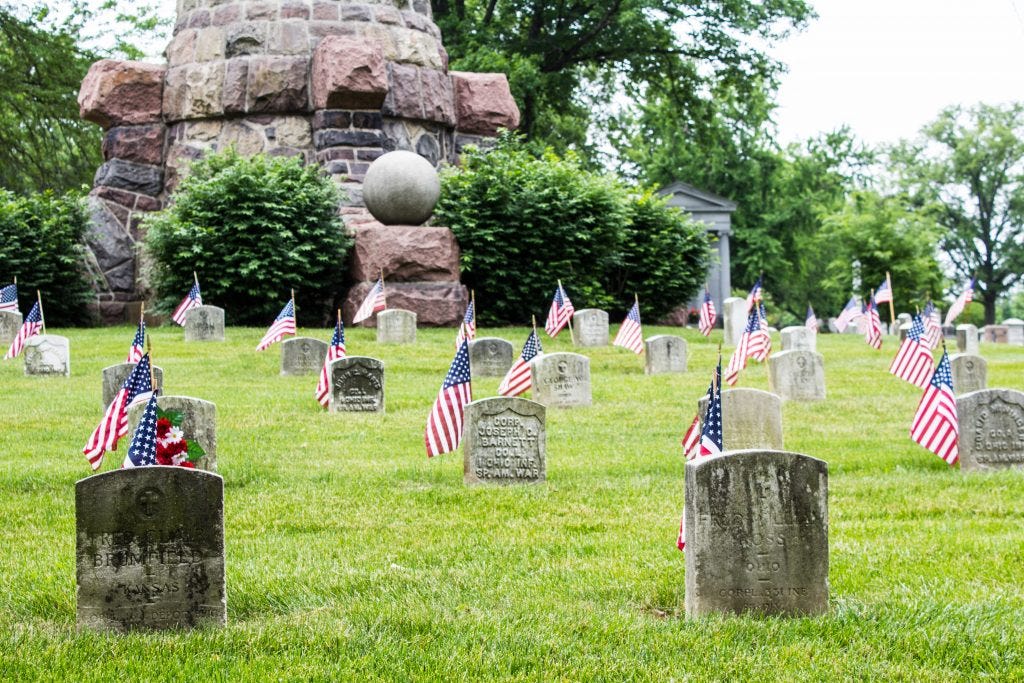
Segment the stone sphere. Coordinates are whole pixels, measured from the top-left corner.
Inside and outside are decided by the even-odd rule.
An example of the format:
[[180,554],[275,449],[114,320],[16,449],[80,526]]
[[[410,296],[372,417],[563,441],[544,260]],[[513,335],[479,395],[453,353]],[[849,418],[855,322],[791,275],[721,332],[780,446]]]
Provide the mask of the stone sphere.
[[363,182],[363,197],[366,207],[377,220],[386,225],[418,225],[426,221],[431,215],[440,195],[440,183],[437,171],[426,159],[411,151],[391,151],[376,159],[370,166]]

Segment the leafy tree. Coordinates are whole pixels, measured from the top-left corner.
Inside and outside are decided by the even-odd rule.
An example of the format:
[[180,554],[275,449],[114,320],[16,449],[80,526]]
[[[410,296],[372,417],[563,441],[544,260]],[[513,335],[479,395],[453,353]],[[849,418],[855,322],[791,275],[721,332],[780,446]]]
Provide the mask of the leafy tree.
[[1024,282],[1024,102],[1001,106],[981,104],[970,108],[955,106],[943,110],[935,121],[925,127],[916,141],[903,141],[892,149],[890,155],[899,185],[912,197],[916,205],[933,216],[944,229],[940,244],[956,273],[955,294],[968,278],[977,276],[975,292],[985,309],[985,322],[995,323],[997,300],[1014,286]]

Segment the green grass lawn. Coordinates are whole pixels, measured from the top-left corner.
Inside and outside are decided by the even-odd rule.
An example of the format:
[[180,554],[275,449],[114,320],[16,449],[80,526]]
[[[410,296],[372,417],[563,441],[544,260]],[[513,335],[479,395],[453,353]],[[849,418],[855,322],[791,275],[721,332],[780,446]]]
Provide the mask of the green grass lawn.
[[[690,373],[647,377],[641,359],[618,347],[590,349],[594,407],[547,413],[547,484],[511,487],[464,487],[461,452],[427,460],[422,442],[425,419],[452,357],[454,330],[420,330],[416,346],[377,346],[373,330],[348,330],[348,353],[379,357],[386,363],[386,415],[325,414],[311,396],[317,377],[280,377],[278,347],[254,353],[263,329],[230,328],[227,343],[184,344],[180,327],[151,329],[155,363],[165,370],[166,393],[199,397],[218,404],[218,469],[225,479],[228,627],[222,630],[114,635],[76,631],[74,482],[91,473],[80,449],[100,418],[101,368],[124,360],[132,329],[52,330],[71,338],[71,378],[24,377],[21,360],[0,363],[0,680],[432,680],[475,679],[552,680],[1024,680],[1024,470],[964,476],[909,440],[908,429],[921,392],[885,371],[897,345],[891,336],[878,354],[856,336],[821,335],[829,399],[821,403],[784,405],[786,448],[827,460],[830,468],[831,605],[828,616],[816,619],[714,618],[690,621],[684,617],[684,556],[674,546],[683,499],[683,469],[679,441],[708,382],[720,331],[709,340],[688,329]],[[1024,347],[983,345],[991,386],[1024,389]],[[754,364],[738,385],[767,389],[767,368]],[[500,377],[473,382],[476,399],[495,395]],[[522,346],[527,329],[480,330]],[[572,350],[565,334],[542,342],[548,351]],[[104,470],[119,466],[126,444],[104,462]],[[299,331],[328,341],[327,329]],[[646,335],[679,331],[646,326]]]

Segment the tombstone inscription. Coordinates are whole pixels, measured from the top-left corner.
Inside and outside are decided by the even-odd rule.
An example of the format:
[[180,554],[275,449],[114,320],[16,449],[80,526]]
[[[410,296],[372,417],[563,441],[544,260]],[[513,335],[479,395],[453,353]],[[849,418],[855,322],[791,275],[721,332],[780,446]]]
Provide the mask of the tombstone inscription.
[[[214,403],[199,399],[183,396],[160,395],[157,399],[158,407],[165,411],[181,412],[183,438],[197,442],[206,453],[196,464],[197,469],[215,472],[217,468],[217,409]],[[129,434],[133,434],[145,409],[145,401],[130,407],[128,415],[129,423]]]
[[289,376],[318,374],[321,370],[327,355],[329,345],[325,341],[307,337],[294,337],[281,342],[281,369],[280,374]]
[[609,342],[609,317],[607,311],[596,309],[579,309],[573,315],[573,320],[576,345],[584,347],[590,347],[607,346]]
[[225,316],[224,309],[214,306],[202,305],[189,310],[186,315],[184,330],[184,338],[185,342],[202,341],[225,341]]
[[564,408],[572,407],[589,406],[592,402],[589,358],[579,354],[562,352],[537,356],[531,363],[531,378],[534,397],[538,402],[548,406]]
[[545,406],[527,399],[499,397],[474,401],[466,405],[464,441],[464,482],[468,484],[489,483],[532,483],[545,481],[546,475],[546,457]]
[[385,412],[384,377],[384,362],[374,358],[358,356],[351,356],[331,362],[329,369],[331,380],[331,397],[328,412]]
[[789,350],[773,354],[768,358],[769,372],[769,388],[784,400],[825,400],[826,392],[823,356],[817,352],[806,350]]
[[989,389],[972,392],[957,397],[957,410],[959,421],[959,457],[962,471],[1011,468],[1024,470],[1024,392],[1007,389]]
[[417,313],[402,309],[388,309],[377,313],[377,342],[388,344],[413,344],[416,340]]
[[[723,444],[726,450],[759,449],[783,450],[782,399],[775,394],[760,390],[747,388],[736,388],[722,391]],[[698,409],[702,426],[707,407],[707,396],[698,400]]]
[[687,371],[687,342],[681,337],[670,335],[656,335],[644,340],[645,360],[645,374],[683,373]]
[[503,377],[512,366],[514,351],[512,344],[506,340],[492,337],[482,337],[470,341],[469,346],[471,371],[473,377]]
[[57,375],[70,376],[70,348],[68,338],[58,335],[44,334],[33,336],[26,340],[23,351],[24,357],[24,374],[29,375]]
[[987,388],[987,362],[983,357],[970,354],[952,354],[949,358],[953,382],[953,387],[955,394],[960,395]]
[[20,312],[12,311],[0,311],[0,345],[3,345],[5,349],[15,338],[23,323],[23,317]]
[[[121,388],[128,376],[136,367],[136,363],[122,363],[102,369],[102,407],[105,411],[117,393]],[[163,393],[163,369],[157,366],[151,366],[157,389]]]

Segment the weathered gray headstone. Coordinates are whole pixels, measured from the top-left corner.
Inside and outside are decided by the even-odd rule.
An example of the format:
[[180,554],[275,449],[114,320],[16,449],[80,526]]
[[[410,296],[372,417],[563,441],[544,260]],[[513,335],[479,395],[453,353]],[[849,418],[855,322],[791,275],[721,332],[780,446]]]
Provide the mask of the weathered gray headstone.
[[[728,450],[758,449],[783,450],[782,400],[779,396],[762,390],[746,388],[736,388],[722,391],[723,447]],[[707,407],[707,396],[698,400],[698,408],[702,426]]]
[[745,450],[686,462],[685,493],[686,541],[685,601],[687,616],[692,618],[716,613],[739,614],[750,612],[772,615],[809,616],[827,613],[829,597],[828,492],[828,466],[824,461],[788,451]]
[[987,361],[981,356],[970,354],[954,354],[949,356],[954,390],[957,395],[961,395],[972,392],[987,389]]
[[590,347],[607,346],[609,342],[609,317],[607,311],[596,309],[582,309],[574,311],[573,320],[574,332],[577,346]]
[[76,544],[77,622],[80,627],[109,631],[223,626],[226,622],[226,600],[223,509],[223,479],[216,474],[182,467],[154,466],[109,471],[76,482]]
[[564,408],[565,407],[590,406],[592,401],[589,357],[574,353],[554,353],[537,356],[531,363],[531,378],[534,397],[538,402],[548,406]]
[[648,338],[644,341],[645,357],[645,374],[683,373],[687,371],[688,349],[686,341],[681,337],[673,335],[656,335]]
[[466,406],[463,446],[464,452],[464,482],[468,484],[485,483],[531,483],[544,481],[546,477],[545,449],[546,445],[545,418],[546,410],[544,405],[526,399],[498,397],[473,401]]
[[331,362],[329,369],[331,380],[331,395],[329,412],[385,412],[384,375],[384,363],[376,358],[357,356],[350,356]]
[[903,313],[897,314],[897,320],[896,322],[898,326],[905,324],[912,324],[913,319],[910,313]]
[[813,331],[804,326],[790,326],[780,330],[782,351],[794,350],[807,351],[816,351],[817,334]]
[[[122,363],[102,369],[102,406],[104,411],[109,406],[114,397],[121,388],[128,376],[136,368],[136,363]],[[163,370],[157,366],[151,366],[157,389],[163,393]]]
[[826,396],[824,365],[823,356],[815,351],[793,350],[773,354],[768,358],[769,372],[769,388],[784,400],[824,400]]
[[184,330],[184,338],[185,342],[198,341],[225,341],[225,318],[224,309],[215,306],[203,305],[191,309],[186,315]]
[[389,344],[413,344],[416,340],[417,313],[402,309],[388,309],[377,313],[377,342]]
[[850,334],[852,335],[863,334],[863,331],[860,318],[856,319],[856,320],[849,322],[842,332],[844,334]]
[[1013,318],[1003,320],[1003,325],[1007,327],[1007,343],[1015,345],[1024,345],[1024,320]]
[[70,376],[70,351],[68,338],[58,335],[46,334],[33,336],[26,340],[23,351],[25,364],[24,371],[26,375],[57,375]]
[[1009,330],[1007,326],[1003,325],[987,325],[982,328],[982,338],[985,342],[1005,344],[1009,342]]
[[307,337],[295,337],[281,342],[281,375],[302,375],[317,374],[321,371],[328,352],[329,344],[321,340]]
[[747,323],[747,306],[745,298],[735,297],[728,297],[723,302],[723,343],[728,346],[734,346],[738,344]]
[[[197,442],[206,453],[196,464],[197,469],[215,472],[217,468],[217,412],[215,403],[199,399],[183,396],[168,396],[160,395],[157,399],[158,407],[165,411],[173,411],[182,413],[182,423],[181,428],[185,439]],[[144,411],[146,404],[142,401],[129,409],[129,435],[133,434]]]
[[962,471],[1008,468],[1024,469],[1024,392],[1007,389],[987,389],[966,394],[957,397],[957,410],[959,422],[959,453]]
[[20,312],[12,311],[0,311],[0,345],[3,345],[5,351],[15,338],[23,323],[23,317]]
[[909,334],[909,332],[912,327],[912,323],[904,323],[900,324],[898,332],[901,344],[906,338]]
[[971,324],[962,324],[956,326],[956,336],[958,352],[977,355],[979,352],[979,335],[977,327]]
[[471,371],[473,377],[504,377],[513,364],[514,349],[512,344],[506,340],[492,337],[482,337],[469,342],[469,347]]

